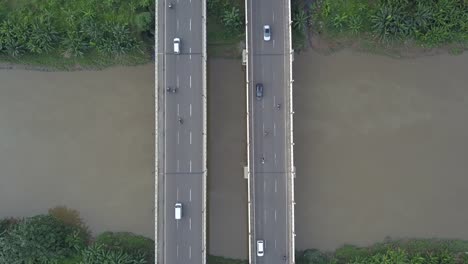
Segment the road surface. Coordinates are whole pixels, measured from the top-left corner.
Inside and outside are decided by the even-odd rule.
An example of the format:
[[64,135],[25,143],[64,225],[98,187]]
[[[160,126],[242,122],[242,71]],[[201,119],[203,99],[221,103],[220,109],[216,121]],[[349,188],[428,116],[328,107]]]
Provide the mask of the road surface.
[[[247,2],[248,59],[249,101],[249,138],[250,190],[252,206],[251,211],[251,263],[293,263],[294,252],[290,252],[292,233],[291,229],[292,213],[290,205],[291,201],[291,158],[289,121],[290,105],[289,81],[290,75],[289,13],[289,4],[287,0],[257,0]],[[256,240],[265,240],[265,251],[264,256],[257,256]],[[271,31],[271,41],[263,41],[263,25],[270,25]],[[261,99],[256,98],[255,87],[257,83],[262,83],[264,87],[264,94]]]
[[[206,106],[203,52],[204,18],[204,1],[196,0],[172,0],[173,7],[169,8],[167,1],[158,1],[158,88],[158,155],[158,245],[158,262],[170,264],[205,263],[205,221],[204,208],[206,194],[204,184],[206,174],[206,144],[204,133],[206,126]],[[180,220],[175,219],[174,205],[177,201],[183,204],[183,214]],[[181,38],[180,54],[174,54],[174,38]]]

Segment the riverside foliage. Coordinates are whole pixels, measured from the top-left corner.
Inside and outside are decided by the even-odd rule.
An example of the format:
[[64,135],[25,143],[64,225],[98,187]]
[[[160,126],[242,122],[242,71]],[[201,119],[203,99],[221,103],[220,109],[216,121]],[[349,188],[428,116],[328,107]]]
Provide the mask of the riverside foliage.
[[464,0],[317,0],[312,6],[310,23],[316,30],[332,33],[338,33],[367,34],[384,43],[395,40],[414,40],[424,46],[433,47],[456,42],[468,43],[468,1]]
[[125,232],[119,233],[105,232],[93,239],[90,235],[87,228],[79,217],[76,211],[62,207],[50,211],[49,214],[25,218],[11,218],[0,220],[0,264],[24,264],[28,263],[41,264],[148,264],[154,263],[154,240]]
[[79,57],[91,52],[95,52],[101,55],[122,55],[141,49],[143,36],[151,34],[151,28],[154,23],[154,2],[149,0],[15,0],[0,0],[0,55],[5,55],[16,57],[28,54],[38,55],[58,52],[66,57]]

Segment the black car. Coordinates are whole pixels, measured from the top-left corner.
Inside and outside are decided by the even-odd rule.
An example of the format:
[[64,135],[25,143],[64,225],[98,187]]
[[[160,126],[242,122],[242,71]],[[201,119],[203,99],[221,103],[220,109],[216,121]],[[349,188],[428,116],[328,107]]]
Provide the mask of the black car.
[[257,100],[258,100],[262,99],[263,95],[263,84],[259,83],[257,83],[256,86],[256,96]]

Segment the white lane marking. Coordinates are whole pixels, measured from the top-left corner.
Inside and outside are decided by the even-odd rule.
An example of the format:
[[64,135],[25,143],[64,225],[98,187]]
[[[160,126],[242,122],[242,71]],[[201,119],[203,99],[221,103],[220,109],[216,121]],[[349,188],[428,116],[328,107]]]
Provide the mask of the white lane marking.
[[277,248],[277,242],[275,238],[275,248]]
[[273,49],[275,46],[275,40],[273,40]]
[[177,133],[177,144],[180,144],[180,134],[178,130]]
[[180,116],[180,106],[181,105],[177,104],[177,115]]
[[264,100],[262,100],[262,107],[264,110]]
[[264,78],[264,68],[262,66],[262,73],[261,74],[263,80]]
[[190,18],[189,23],[189,31],[193,30],[192,29],[192,21]]
[[[277,181],[275,178],[275,194],[277,191]],[[275,217],[276,215],[276,210],[275,212]],[[276,154],[275,153],[275,155],[276,155]]]
[[277,210],[275,209],[274,218],[276,223],[277,219]]
[[177,245],[176,250],[177,259],[179,256],[179,245]]
[[176,228],[178,231],[179,225],[179,221],[176,221]]
[[190,231],[192,226],[191,222],[191,218],[189,218],[189,229]]
[[274,159],[275,167],[277,164],[277,156],[275,152],[274,154]]
[[263,122],[262,127],[262,131],[265,132],[265,124]]
[[191,50],[193,49],[189,48],[189,55],[190,53],[189,57],[190,61],[192,58],[192,54],[191,56],[192,51]]
[[264,211],[264,222],[266,225],[266,219],[267,221],[266,214],[266,208]]
[[189,164],[189,172],[192,172],[192,162],[190,159]]
[[189,81],[189,87],[192,88],[192,77],[190,74]]
[[177,32],[179,29],[179,20],[177,20],[176,27]]
[[189,259],[191,259],[192,254],[191,251],[192,253],[191,246],[189,246],[189,247]]
[[276,125],[274,122],[273,127],[273,135],[276,136]]
[[263,185],[264,189],[263,187],[265,193],[266,191],[266,182],[264,180],[264,187]]
[[179,188],[177,188],[176,193],[176,200],[179,200]]
[[192,143],[192,133],[190,130],[189,134],[190,146]]
[[179,172],[180,168],[180,162],[181,161],[177,160],[177,172]]
[[273,99],[273,106],[276,107],[276,96],[274,96]]
[[192,116],[192,104],[190,104],[189,107],[189,115]]
[[191,203],[192,199],[192,191],[190,188],[189,193],[189,200]]
[[177,82],[177,87],[179,87],[179,76],[177,74],[176,84]]
[[274,24],[275,18],[275,13],[273,12],[272,16],[273,14],[272,18],[272,22],[274,22],[271,24]]

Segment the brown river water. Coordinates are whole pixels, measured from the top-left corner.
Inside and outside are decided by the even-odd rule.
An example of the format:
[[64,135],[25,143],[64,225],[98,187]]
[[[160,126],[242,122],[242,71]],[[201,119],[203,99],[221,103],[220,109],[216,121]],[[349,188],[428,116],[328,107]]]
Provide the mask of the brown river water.
[[[464,203],[468,198],[468,85],[468,54],[457,56],[443,55],[404,60],[346,50],[327,56],[311,52],[299,54],[294,63],[295,94],[296,188],[296,245],[298,249],[313,248],[331,250],[345,243],[364,245],[380,241],[387,237],[421,237],[468,238],[468,211]],[[60,72],[37,72],[21,70],[0,70],[0,216],[26,216],[46,212],[49,207],[64,205],[77,210],[95,233],[107,230],[136,232],[153,238],[153,142],[154,112],[153,108],[154,66],[118,67],[102,71]],[[210,59],[209,64],[209,252],[230,257],[247,258],[246,185],[242,169],[245,163],[245,95],[244,74],[238,60]]]
[[135,67],[119,67],[101,71],[59,72],[40,72],[20,70],[0,70],[0,217],[15,216],[28,216],[47,212],[48,208],[63,205],[79,211],[82,217],[94,232],[111,231],[130,231],[154,238],[153,206],[154,202],[153,157],[154,103],[154,64]]

